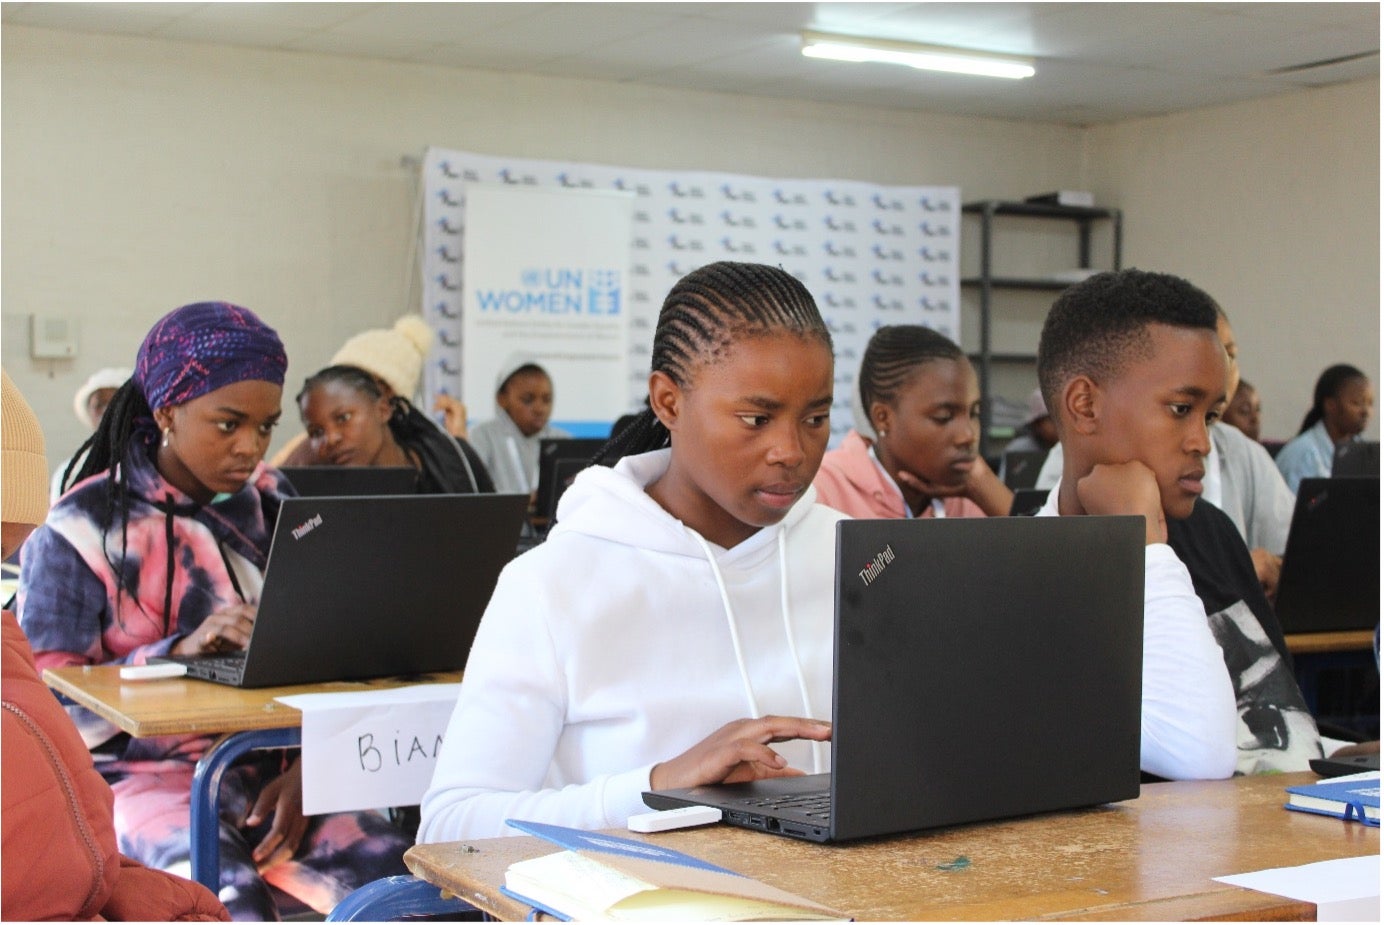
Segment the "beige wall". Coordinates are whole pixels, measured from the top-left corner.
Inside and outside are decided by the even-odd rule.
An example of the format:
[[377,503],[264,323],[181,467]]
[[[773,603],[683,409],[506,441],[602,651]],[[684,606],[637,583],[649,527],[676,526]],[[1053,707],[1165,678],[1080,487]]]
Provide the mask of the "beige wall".
[[[162,312],[189,301],[219,297],[251,306],[281,330],[290,352],[289,394],[354,331],[387,324],[416,301],[410,274],[415,172],[400,163],[431,144],[491,154],[667,168],[959,186],[968,201],[1090,185],[1102,203],[1125,208],[1128,262],[1183,272],[1218,295],[1237,322],[1249,376],[1265,386],[1273,434],[1299,415],[1318,370],[1341,356],[1378,371],[1378,81],[1093,130],[576,81],[6,26],[0,37],[0,248],[0,352],[45,424],[54,461],[83,437],[69,408],[72,393],[91,368],[130,362],[143,332]],[[32,361],[27,352],[28,315],[34,311],[71,317],[83,326],[82,354],[77,361]],[[1020,244],[1046,261],[1047,240]]]
[[[811,178],[854,178],[888,183],[958,185],[968,197],[1013,196],[1079,182],[1081,136],[1074,128],[941,116],[409,65],[328,56],[217,47],[6,26],[0,37],[4,271],[0,289],[4,365],[37,408],[55,454],[74,447],[82,435],[69,407],[72,394],[91,368],[130,360],[146,328],[163,312],[191,300],[222,297],[251,307],[280,329],[290,352],[290,395],[352,332],[384,324],[417,301],[408,284],[415,173],[399,164],[432,144],[498,155]],[[80,319],[85,334],[80,360],[51,364],[27,358],[27,316],[46,311]]]
[[[1243,374],[1259,388],[1265,409],[1264,435],[1286,437],[1296,433],[1320,371],[1337,362],[1348,362],[1366,371],[1378,387],[1380,362],[1379,83],[1374,79],[1263,100],[1095,128],[1089,131],[1089,181],[1102,200],[1115,200],[1125,211],[1125,264],[1178,272],[1213,294],[1229,314],[1240,346]],[[1377,417],[1368,433],[1378,440]]]

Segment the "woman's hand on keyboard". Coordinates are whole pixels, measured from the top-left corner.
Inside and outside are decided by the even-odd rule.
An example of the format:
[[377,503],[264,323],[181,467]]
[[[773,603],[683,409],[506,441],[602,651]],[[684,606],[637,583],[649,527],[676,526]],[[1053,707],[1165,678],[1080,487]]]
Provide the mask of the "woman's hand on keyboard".
[[743,719],[727,724],[681,755],[654,766],[650,775],[651,789],[662,790],[725,782],[734,782],[776,777],[801,775],[803,771],[789,767],[785,759],[769,746],[773,743],[801,739],[824,741],[831,739],[831,723],[798,717],[766,716],[756,719]]
[[196,630],[181,639],[171,650],[172,654],[180,656],[192,656],[225,653],[244,649],[248,644],[256,613],[255,605],[239,603],[211,613]]

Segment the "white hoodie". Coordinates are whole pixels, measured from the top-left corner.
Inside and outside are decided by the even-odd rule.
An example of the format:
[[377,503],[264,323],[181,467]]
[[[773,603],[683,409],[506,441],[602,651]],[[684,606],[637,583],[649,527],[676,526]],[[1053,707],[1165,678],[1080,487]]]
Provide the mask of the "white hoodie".
[[[811,487],[778,525],[764,528],[729,551],[708,543],[668,513],[644,489],[666,470],[671,450],[624,458],[615,468],[593,467],[582,472],[561,499],[557,523],[545,543],[511,562],[500,576],[468,659],[460,694],[430,788],[423,799],[420,843],[515,834],[503,821],[516,817],[589,829],[623,827],[629,815],[646,810],[641,798],[653,765],[679,755],[730,721],[756,714],[831,718],[835,525],[844,516],[817,503]],[[794,768],[827,771],[829,746],[798,741],[774,745]]]

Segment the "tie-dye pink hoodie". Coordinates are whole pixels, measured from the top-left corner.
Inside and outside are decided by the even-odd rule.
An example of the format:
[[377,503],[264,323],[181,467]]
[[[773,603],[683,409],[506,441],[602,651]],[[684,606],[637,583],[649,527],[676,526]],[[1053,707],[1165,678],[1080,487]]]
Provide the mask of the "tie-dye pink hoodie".
[[[279,472],[260,463],[242,490],[213,504],[200,505],[160,476],[145,450],[135,448],[118,471],[126,490],[127,512],[123,518],[106,472],[74,485],[51,510],[46,521],[23,546],[18,607],[21,624],[32,645],[38,668],[105,663],[142,664],[152,657],[167,654],[179,638],[193,632],[211,612],[241,600],[222,550],[233,550],[262,571],[281,498],[293,493]],[[103,739],[88,713],[86,720],[74,716],[91,746]]]

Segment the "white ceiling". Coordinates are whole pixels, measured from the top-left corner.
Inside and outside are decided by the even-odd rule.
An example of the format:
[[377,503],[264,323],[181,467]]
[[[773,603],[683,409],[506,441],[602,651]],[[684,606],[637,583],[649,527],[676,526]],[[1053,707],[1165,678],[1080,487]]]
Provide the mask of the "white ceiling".
[[[964,2],[898,3],[847,2],[827,3],[445,3],[69,3],[5,2],[2,22],[40,27],[386,59],[398,61],[891,108],[1062,123],[1089,124],[1220,104],[1379,75],[1379,3],[998,3]],[[856,65],[802,58],[798,33],[804,28],[1035,56],[1038,75],[1022,82],[936,74],[887,65]],[[1364,53],[1363,59],[1292,70],[1311,64]]]

